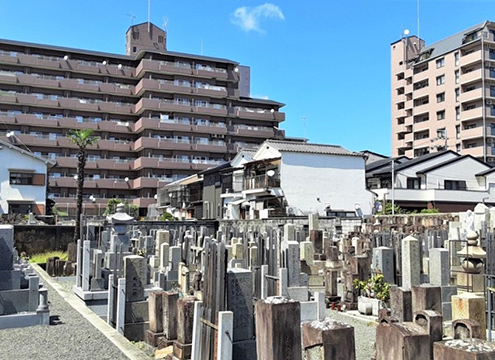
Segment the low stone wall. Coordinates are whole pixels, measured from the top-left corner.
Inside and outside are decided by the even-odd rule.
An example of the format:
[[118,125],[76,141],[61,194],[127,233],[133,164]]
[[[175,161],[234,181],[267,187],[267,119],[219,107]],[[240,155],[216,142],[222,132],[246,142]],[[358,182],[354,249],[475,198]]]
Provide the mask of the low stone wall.
[[52,250],[58,250],[67,251],[67,244],[73,241],[74,230],[74,226],[69,226],[29,225],[14,225],[14,245],[19,253],[25,252],[29,255],[46,252]]
[[[455,213],[422,214],[387,215],[382,215],[376,216],[366,219],[364,227],[364,233],[371,233],[374,229],[384,230],[394,230],[405,233],[416,232],[422,232],[427,229],[448,230],[450,221],[459,221],[459,212]],[[374,225],[379,223],[381,225]]]

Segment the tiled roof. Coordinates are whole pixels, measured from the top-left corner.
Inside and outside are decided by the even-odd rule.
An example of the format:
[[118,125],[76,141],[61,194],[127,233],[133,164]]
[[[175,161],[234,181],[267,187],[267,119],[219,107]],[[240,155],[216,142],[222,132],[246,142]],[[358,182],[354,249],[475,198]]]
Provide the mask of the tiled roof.
[[341,146],[335,145],[313,144],[302,142],[293,142],[278,140],[267,140],[262,146],[269,145],[281,152],[292,152],[307,153],[320,154],[337,155],[354,156],[363,157],[364,155],[359,152],[353,152],[346,149]]
[[465,35],[472,33],[483,28],[489,22],[484,20],[484,22],[471,27],[437,42],[423,48],[421,52],[422,53],[431,51],[431,54],[429,58],[418,62],[418,63],[422,63],[424,61],[429,61],[434,58],[443,55],[452,51],[462,46]]

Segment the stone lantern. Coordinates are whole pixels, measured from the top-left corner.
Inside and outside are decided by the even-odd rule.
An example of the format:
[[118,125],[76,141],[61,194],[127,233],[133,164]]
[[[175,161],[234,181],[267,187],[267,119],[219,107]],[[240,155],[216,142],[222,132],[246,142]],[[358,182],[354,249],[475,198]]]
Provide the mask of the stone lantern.
[[112,224],[111,241],[111,248],[112,252],[116,252],[116,248],[120,245],[129,246],[130,242],[130,239],[127,233],[129,225],[133,223],[134,219],[133,217],[128,215],[125,211],[125,204],[118,204],[116,207],[116,212],[113,214],[107,217],[107,221],[108,221]]
[[457,253],[464,258],[461,265],[465,273],[458,273],[457,280],[458,287],[465,287],[468,291],[472,285],[472,291],[477,292],[483,291],[484,283],[484,277],[481,273],[483,269],[483,259],[486,258],[486,253],[478,244],[478,239],[479,235],[474,231],[470,230],[466,235],[467,241],[467,245]]

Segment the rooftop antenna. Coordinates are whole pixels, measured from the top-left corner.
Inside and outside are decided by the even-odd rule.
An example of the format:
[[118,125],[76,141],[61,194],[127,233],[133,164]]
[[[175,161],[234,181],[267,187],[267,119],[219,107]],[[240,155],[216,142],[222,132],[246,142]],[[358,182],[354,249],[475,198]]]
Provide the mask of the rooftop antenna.
[[150,21],[150,12],[151,12],[150,8],[151,10],[150,5],[150,0],[148,0],[148,32],[149,34],[151,29],[150,24],[151,24]]
[[420,38],[420,0],[417,0],[417,36],[419,40]]
[[303,130],[304,138],[307,138],[306,129],[306,122],[307,124],[306,119],[307,119],[305,115],[304,114],[301,118],[301,119],[303,123]]
[[129,16],[131,20],[131,25],[133,25],[133,22],[135,18],[135,14],[134,16],[133,12],[131,12],[126,15]]
[[163,29],[166,33],[167,32],[168,20],[168,18],[164,18],[163,25]]

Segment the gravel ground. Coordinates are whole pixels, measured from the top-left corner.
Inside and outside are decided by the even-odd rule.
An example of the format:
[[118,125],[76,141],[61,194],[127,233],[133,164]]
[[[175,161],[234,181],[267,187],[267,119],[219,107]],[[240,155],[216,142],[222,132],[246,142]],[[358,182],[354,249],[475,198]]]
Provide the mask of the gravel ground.
[[[78,312],[74,309],[49,285],[45,284],[49,291],[48,296],[50,307],[50,325],[38,326],[23,328],[0,330],[0,360],[12,360],[60,359],[89,360],[111,359],[113,360],[128,359],[118,348]],[[65,289],[70,289],[74,282],[62,281]]]
[[373,320],[367,321],[362,315],[359,320],[352,316],[344,315],[344,313],[333,310],[327,310],[327,316],[331,318],[348,324],[354,327],[355,334],[356,360],[369,360],[375,353],[374,342],[375,344],[376,326],[379,324]]

